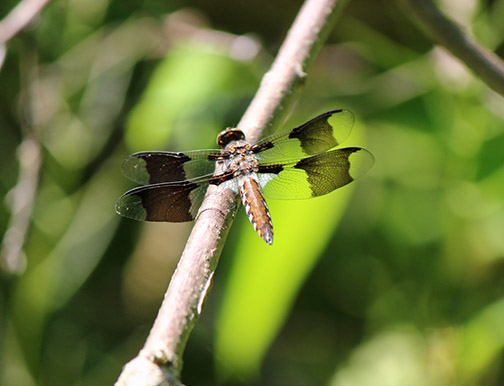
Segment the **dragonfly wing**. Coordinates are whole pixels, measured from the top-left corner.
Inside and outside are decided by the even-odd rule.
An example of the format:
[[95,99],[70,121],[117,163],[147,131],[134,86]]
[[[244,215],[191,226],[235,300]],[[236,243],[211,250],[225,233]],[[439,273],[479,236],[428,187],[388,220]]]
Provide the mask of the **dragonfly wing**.
[[349,147],[319,154],[296,161],[285,163],[271,163],[260,166],[259,180],[264,194],[267,198],[276,199],[305,199],[324,195],[355,180],[370,169],[374,163],[374,157],[369,151],[356,147]]
[[218,150],[203,150],[182,153],[164,152],[140,152],[129,156],[124,162],[122,168],[123,174],[131,180],[144,185],[168,182],[180,182],[206,175],[212,174],[215,169],[215,158],[222,153]]
[[348,137],[352,129],[354,122],[354,116],[352,112],[340,109],[326,112],[291,130],[284,131],[265,138],[252,147],[258,158],[260,163],[264,163],[272,160],[281,161],[299,159],[324,152],[337,146],[344,142]]
[[127,192],[120,197],[116,205],[116,212],[125,217],[141,221],[149,221],[182,222],[194,220],[200,207],[209,184],[208,180],[200,182],[163,183],[138,187]]

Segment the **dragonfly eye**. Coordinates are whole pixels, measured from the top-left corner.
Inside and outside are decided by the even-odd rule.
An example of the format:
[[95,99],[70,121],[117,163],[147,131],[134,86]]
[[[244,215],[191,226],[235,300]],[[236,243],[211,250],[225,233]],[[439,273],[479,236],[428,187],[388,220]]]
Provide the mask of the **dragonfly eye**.
[[246,139],[244,133],[240,130],[236,128],[227,128],[227,129],[218,134],[217,140],[217,144],[223,149],[230,143],[234,141],[242,140]]

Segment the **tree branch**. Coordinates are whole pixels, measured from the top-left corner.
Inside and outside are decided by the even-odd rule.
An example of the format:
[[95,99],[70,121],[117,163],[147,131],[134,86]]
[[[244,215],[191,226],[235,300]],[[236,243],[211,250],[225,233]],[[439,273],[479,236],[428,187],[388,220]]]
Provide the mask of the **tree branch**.
[[[144,346],[137,356],[124,367],[116,385],[178,385],[181,367],[181,359],[187,339],[201,312],[222,249],[237,206],[237,197],[228,189],[218,186],[210,186],[184,251],[170,283],[157,317]],[[307,69],[325,39],[336,16],[336,6],[340,6],[343,0],[307,0],[301,9],[284,42],[269,72],[266,73],[254,98],[238,126],[246,135],[248,140],[253,143],[260,137],[263,130],[270,127],[284,114],[293,96],[293,90],[305,79]]]
[[436,6],[432,0],[399,0],[399,2],[412,18],[426,33],[431,38],[436,42],[444,47],[463,62],[471,70],[478,76],[493,90],[504,96],[504,63],[496,54],[481,47],[472,39],[468,36],[453,22],[444,15]]

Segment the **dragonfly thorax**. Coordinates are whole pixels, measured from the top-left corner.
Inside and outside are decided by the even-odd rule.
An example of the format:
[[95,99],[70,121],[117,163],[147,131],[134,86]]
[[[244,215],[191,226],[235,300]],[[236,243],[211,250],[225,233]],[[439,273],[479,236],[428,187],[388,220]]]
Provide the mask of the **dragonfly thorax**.
[[243,140],[238,140],[227,145],[224,152],[229,155],[225,160],[225,167],[226,171],[232,171],[235,176],[251,174],[257,172],[259,169],[259,164],[256,155],[252,152],[250,144]]

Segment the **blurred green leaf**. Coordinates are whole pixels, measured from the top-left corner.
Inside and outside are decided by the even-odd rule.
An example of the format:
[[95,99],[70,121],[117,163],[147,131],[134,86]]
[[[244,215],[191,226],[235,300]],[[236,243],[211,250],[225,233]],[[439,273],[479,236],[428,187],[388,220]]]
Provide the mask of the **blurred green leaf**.
[[[110,162],[84,187],[77,194],[81,196],[81,201],[66,231],[52,251],[37,265],[30,264],[28,271],[17,283],[13,297],[12,317],[22,336],[21,340],[23,345],[30,345],[31,361],[35,361],[41,348],[44,328],[50,315],[63,306],[78,290],[89,277],[102,257],[112,238],[119,223],[119,218],[114,210],[114,204],[121,191],[115,180],[110,178],[110,168],[116,169],[116,162]],[[58,216],[58,212],[54,211],[52,216]]]
[[219,131],[223,129],[223,115],[218,113],[229,112],[233,105],[225,94],[242,90],[252,90],[253,78],[246,64],[232,60],[229,56],[216,52],[200,44],[187,42],[174,47],[170,53],[156,68],[139,102],[130,114],[127,127],[126,141],[130,149],[134,151],[163,148],[176,132],[180,133],[179,137],[196,147],[201,139],[214,138]]
[[393,330],[379,334],[360,346],[353,354],[348,363],[338,370],[329,385],[334,386],[371,386],[379,384],[381,386],[404,386],[443,385],[440,379],[433,378],[429,372],[428,364],[424,359],[427,346],[421,335],[412,328],[400,327]]
[[293,202],[281,202],[270,200],[269,204],[275,228],[274,244],[268,247],[250,227],[243,227],[237,243],[232,270],[230,273],[218,319],[216,341],[216,355],[222,363],[220,370],[223,376],[251,377],[256,375],[265,353],[287,317],[297,293],[317,260],[324,250],[343,212],[345,204],[352,188],[347,186],[327,196],[307,201]]
[[504,298],[486,307],[476,314],[466,325],[461,327],[458,331],[458,349],[456,373],[458,379],[466,381],[475,379],[489,367],[492,363],[500,358],[504,345]]

